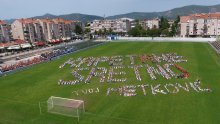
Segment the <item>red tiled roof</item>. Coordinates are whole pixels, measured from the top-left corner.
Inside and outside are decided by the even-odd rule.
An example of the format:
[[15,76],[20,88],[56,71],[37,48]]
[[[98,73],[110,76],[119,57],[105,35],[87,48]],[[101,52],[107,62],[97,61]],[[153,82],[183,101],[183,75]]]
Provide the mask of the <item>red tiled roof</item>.
[[56,18],[51,20],[49,19],[32,19],[28,18],[30,19],[18,19],[18,21],[25,24],[32,23],[39,23],[39,21],[45,22],[48,23],[54,23],[58,24],[59,23],[70,24],[74,22],[75,22],[77,21],[67,20],[66,20],[62,18]]
[[190,16],[181,16],[180,19],[181,24],[182,23],[186,23],[190,18]]
[[37,19],[40,21],[48,23],[55,23],[51,20],[47,19]]
[[5,21],[1,20],[0,21],[0,26],[2,24],[6,24]]
[[190,17],[192,19],[209,19],[220,18],[220,13],[219,12],[217,13],[205,13],[195,14],[191,14]]
[[211,13],[211,18],[220,18],[220,13]]
[[191,19],[220,19],[220,12],[216,12],[218,13],[204,13],[196,14],[192,14],[188,16],[181,16],[180,18],[180,22],[184,23],[185,22],[186,22]]
[[18,19],[19,22],[27,24],[30,23],[34,23],[38,21],[35,19],[25,19],[21,18],[23,19]]
[[74,21],[62,19],[63,18],[56,18],[52,20],[56,23],[61,23],[70,24],[74,22]]

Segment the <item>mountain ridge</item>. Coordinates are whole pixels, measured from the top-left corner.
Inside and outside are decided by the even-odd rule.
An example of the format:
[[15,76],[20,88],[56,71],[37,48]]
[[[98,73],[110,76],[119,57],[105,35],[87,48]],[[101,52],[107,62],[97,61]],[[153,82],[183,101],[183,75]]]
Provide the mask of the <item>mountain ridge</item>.
[[120,18],[127,17],[135,19],[143,19],[147,18],[150,19],[159,17],[163,16],[169,19],[173,19],[177,17],[178,15],[181,16],[192,14],[199,13],[203,13],[216,12],[220,12],[220,4],[216,4],[218,5],[209,6],[199,5],[193,5],[185,6],[161,12],[133,12],[125,14],[121,14],[107,17],[109,19],[115,19]]
[[[115,15],[106,17],[108,19],[129,18],[138,19],[149,19],[158,18],[162,16],[163,16],[169,19],[175,19],[178,15],[181,16],[197,13],[205,13],[220,12],[220,4],[218,4],[216,5],[207,6],[203,5],[190,5],[176,8],[165,11],[159,12],[133,12],[122,14]],[[38,19],[46,18],[50,19],[57,18],[63,18],[69,20],[76,20],[84,22],[92,21],[96,19],[98,20],[103,19],[103,17],[95,15],[84,14],[78,13],[65,14],[61,15],[56,15],[48,13],[45,14],[41,16],[30,17],[33,18],[40,18]],[[15,19],[7,19],[9,20],[4,20],[8,23],[12,23]]]

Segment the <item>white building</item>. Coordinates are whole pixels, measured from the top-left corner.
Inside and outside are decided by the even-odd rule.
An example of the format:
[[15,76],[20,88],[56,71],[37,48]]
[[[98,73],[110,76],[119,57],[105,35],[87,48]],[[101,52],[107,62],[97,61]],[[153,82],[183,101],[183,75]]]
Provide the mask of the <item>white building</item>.
[[18,19],[14,21],[11,26],[12,31],[13,39],[18,39],[31,42],[41,41],[43,40],[42,29],[40,25],[37,20],[33,19]]
[[110,20],[105,20],[107,19],[101,20],[95,20],[91,22],[90,22],[89,26],[90,24],[90,29],[91,33],[95,33],[93,32],[101,30],[104,31],[106,29],[107,31],[112,30],[112,32],[119,33],[125,33],[129,31],[130,29],[130,20],[127,18],[120,18],[122,19]]
[[149,29],[153,29],[154,28],[158,29],[159,27],[160,19],[155,19],[149,20],[145,19],[145,20],[140,21],[141,26],[146,30]]
[[4,22],[5,21],[0,20],[0,42],[6,42],[10,41],[10,30],[9,25]]
[[50,41],[58,39],[70,39],[72,32],[74,32],[75,28],[75,23],[74,21],[66,20],[59,18],[51,20],[47,19],[18,19],[13,22],[11,26],[13,38],[31,42],[42,41]]
[[181,37],[194,37],[198,36],[207,37],[213,36],[220,35],[220,13],[203,13],[201,14],[194,14],[187,16],[181,16],[180,19],[180,25]]

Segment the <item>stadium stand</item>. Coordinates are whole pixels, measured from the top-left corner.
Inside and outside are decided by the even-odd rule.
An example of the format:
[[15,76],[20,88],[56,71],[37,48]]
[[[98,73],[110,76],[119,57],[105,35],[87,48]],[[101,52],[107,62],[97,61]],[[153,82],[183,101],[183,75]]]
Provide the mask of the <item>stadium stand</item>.
[[32,57],[17,61],[15,63],[3,65],[0,65],[0,77],[3,74],[10,72],[16,71],[29,66],[43,62],[52,60],[57,58],[58,57],[68,54],[73,53],[73,52],[85,49],[101,44],[102,44],[102,42],[96,43],[98,42],[84,42],[80,43],[70,47],[61,47],[57,49],[55,49],[51,51],[46,51],[35,57]]
[[7,65],[0,67],[0,71],[3,72],[11,71],[16,69],[19,68],[24,67],[35,64],[45,61],[50,60],[53,58],[66,54],[71,53],[77,50],[75,49],[77,48],[72,47],[74,48],[70,47],[72,48],[66,48],[54,50],[50,52],[47,52],[43,53],[39,56],[32,58],[19,61],[9,65]]

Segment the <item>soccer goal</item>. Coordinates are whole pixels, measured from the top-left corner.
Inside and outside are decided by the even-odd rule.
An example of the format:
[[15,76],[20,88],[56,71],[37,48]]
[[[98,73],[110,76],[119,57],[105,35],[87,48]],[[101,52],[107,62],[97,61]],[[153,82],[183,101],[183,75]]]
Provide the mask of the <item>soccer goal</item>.
[[77,117],[79,122],[80,115],[84,112],[85,112],[84,103],[84,101],[80,100],[71,99],[59,97],[51,96],[47,101],[47,111],[50,113],[62,115],[72,117]]

